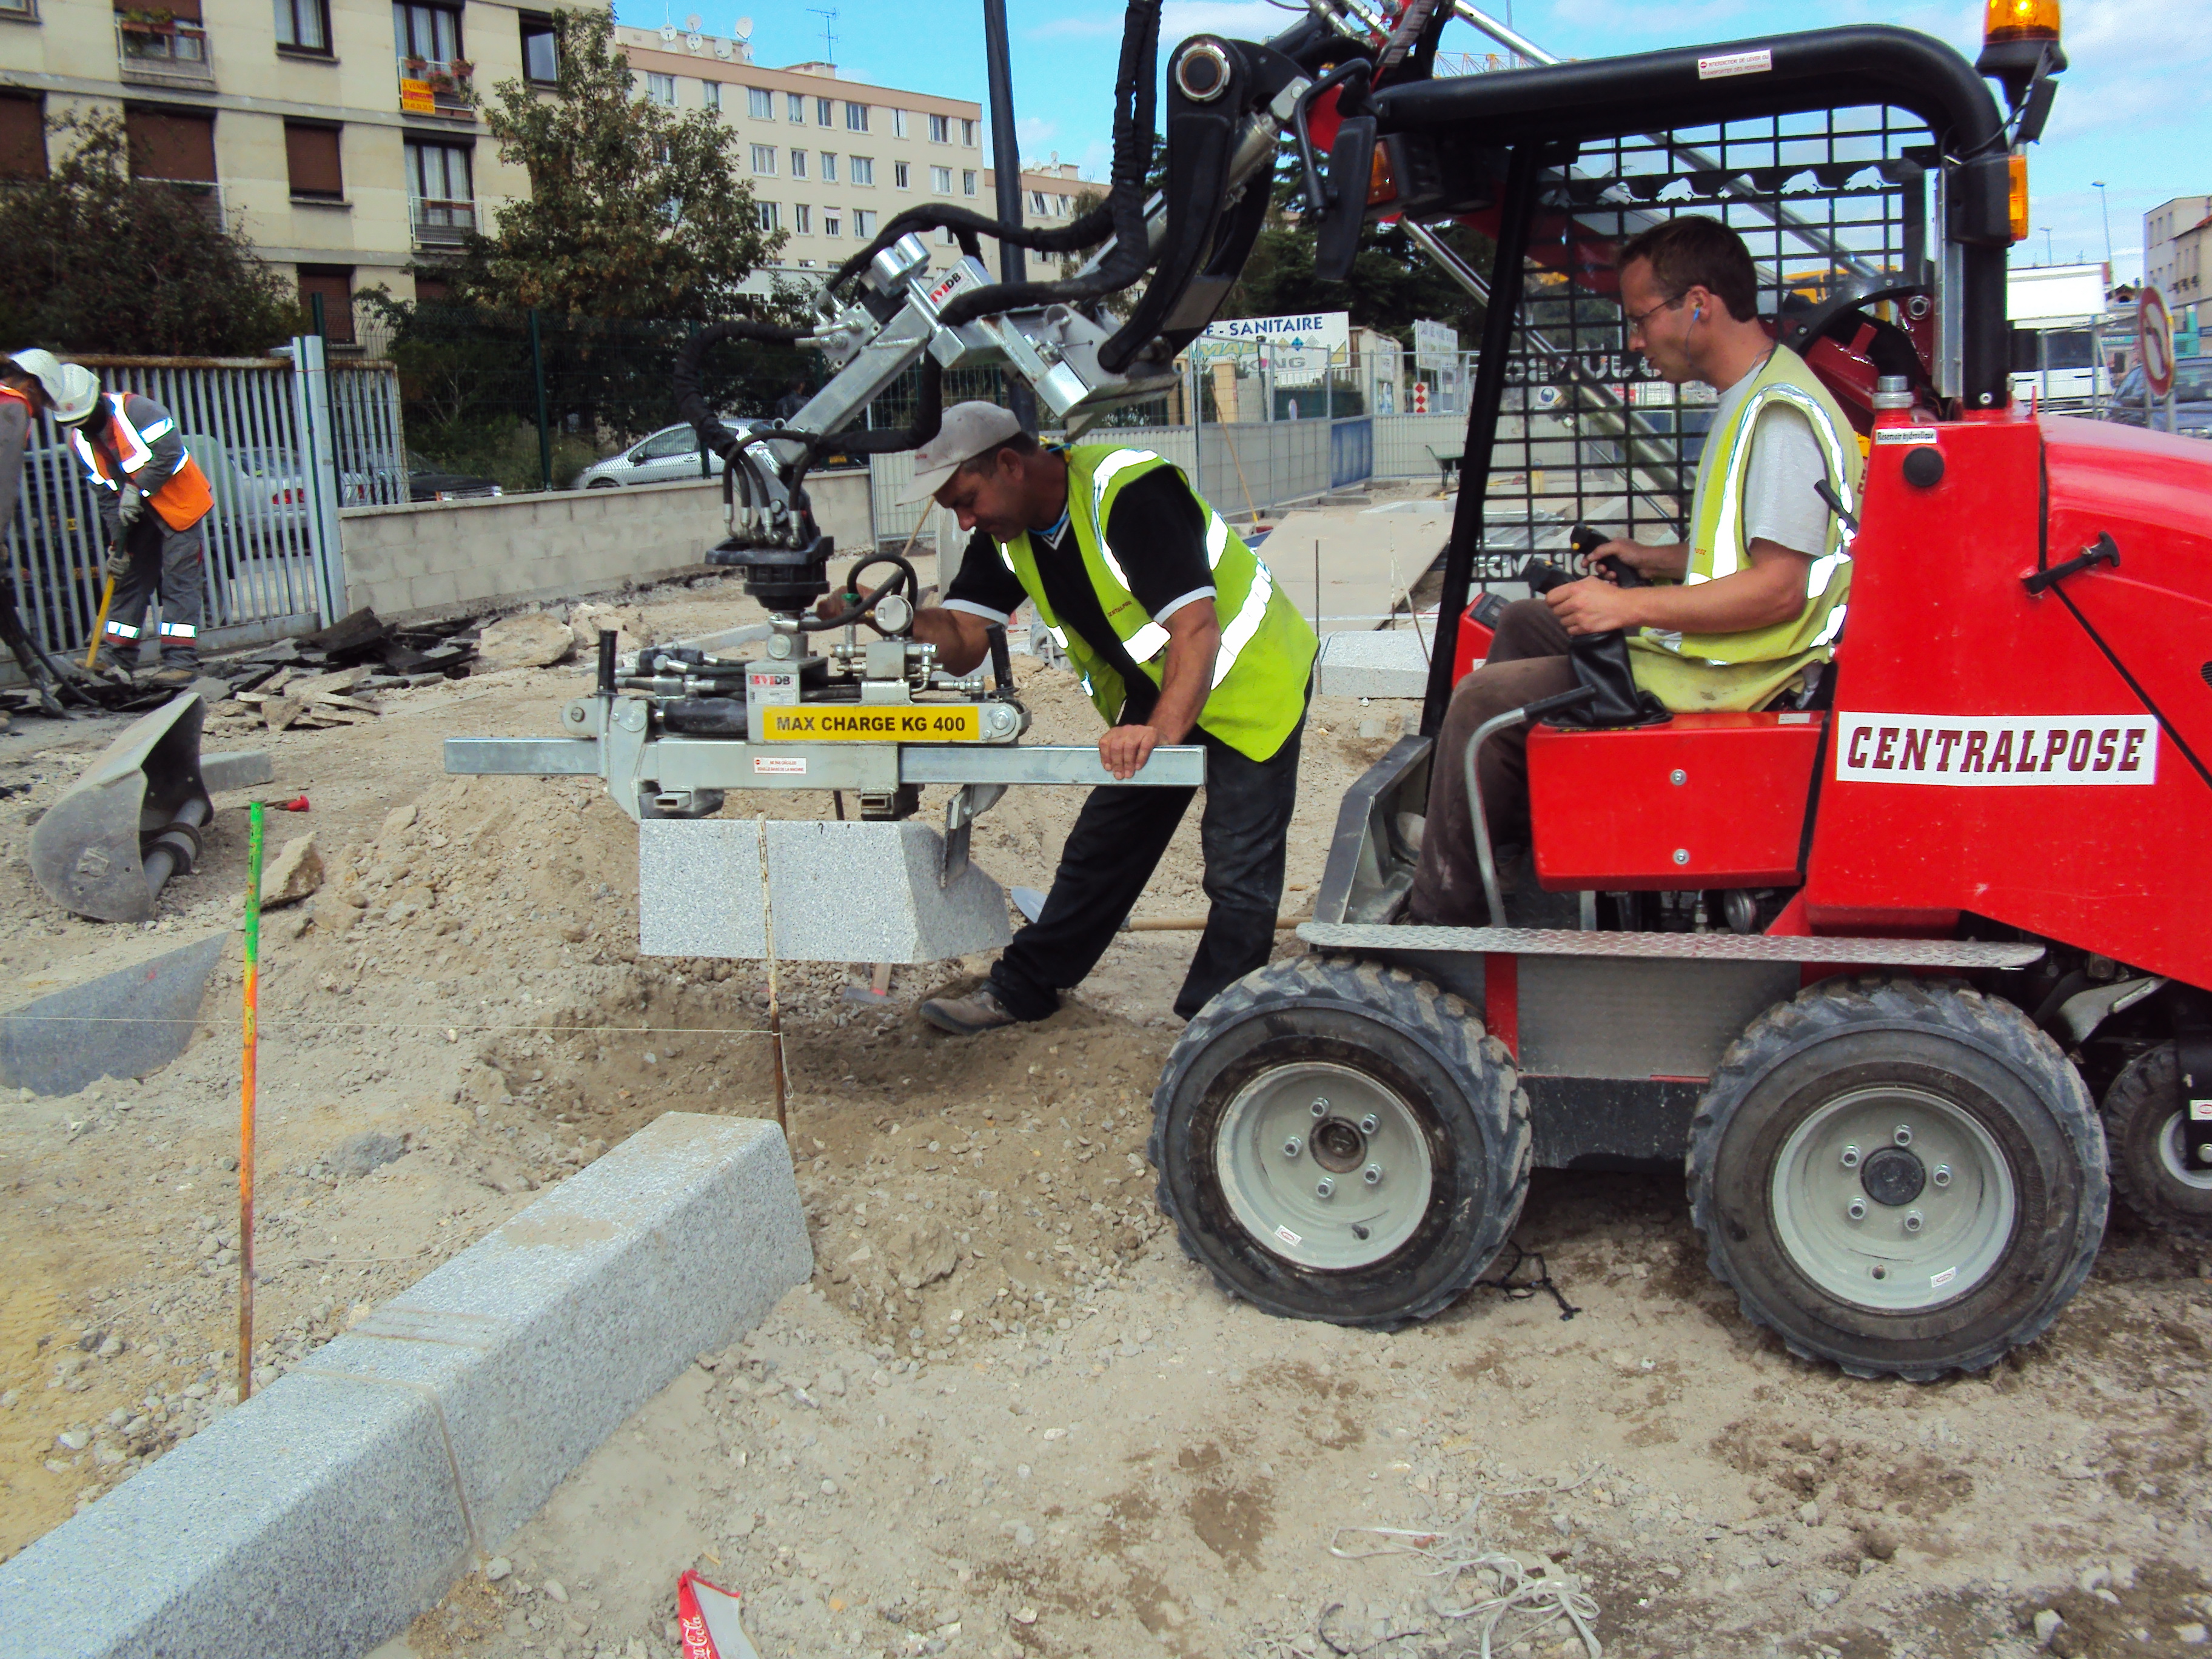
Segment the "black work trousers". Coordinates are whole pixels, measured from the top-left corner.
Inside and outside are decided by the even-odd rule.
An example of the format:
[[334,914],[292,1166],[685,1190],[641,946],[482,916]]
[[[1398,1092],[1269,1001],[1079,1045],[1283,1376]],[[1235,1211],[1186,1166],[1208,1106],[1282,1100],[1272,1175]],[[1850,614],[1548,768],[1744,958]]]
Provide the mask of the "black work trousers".
[[[107,644],[125,665],[135,665],[151,607],[158,597],[161,618],[159,629],[160,657],[163,666],[197,666],[198,659],[198,635],[204,611],[204,519],[181,531],[170,528],[149,505],[131,528],[125,542],[131,562],[125,575],[117,580],[104,630]],[[119,526],[119,518],[103,521],[112,546]]]
[[[1197,791],[1159,787],[1100,787],[1088,796],[1066,843],[1040,918],[1018,932],[992,971],[991,982],[1009,1011],[1023,1020],[1043,1019],[1059,1006],[1060,993],[1081,982],[1099,960],[1143,892]],[[1257,763],[1202,731],[1191,734],[1206,750],[1206,785],[1200,832],[1209,916],[1173,1011],[1188,1020],[1228,984],[1265,964],[1271,956],[1285,874],[1287,832],[1294,806],[1304,717],[1273,758]]]

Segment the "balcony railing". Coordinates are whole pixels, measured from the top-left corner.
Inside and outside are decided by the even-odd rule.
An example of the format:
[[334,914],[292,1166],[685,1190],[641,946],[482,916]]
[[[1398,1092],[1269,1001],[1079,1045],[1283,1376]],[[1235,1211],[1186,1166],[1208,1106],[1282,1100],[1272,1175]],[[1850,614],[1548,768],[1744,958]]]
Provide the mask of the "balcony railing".
[[214,82],[207,32],[198,23],[186,20],[161,18],[157,13],[138,16],[118,15],[115,22],[120,77],[125,82],[204,89]]
[[432,246],[455,246],[464,243],[477,228],[477,212],[473,201],[416,198],[410,204],[414,238],[417,243]]
[[402,58],[396,61],[402,112],[472,118],[477,101],[473,88],[473,64],[464,58],[443,63],[419,58]]

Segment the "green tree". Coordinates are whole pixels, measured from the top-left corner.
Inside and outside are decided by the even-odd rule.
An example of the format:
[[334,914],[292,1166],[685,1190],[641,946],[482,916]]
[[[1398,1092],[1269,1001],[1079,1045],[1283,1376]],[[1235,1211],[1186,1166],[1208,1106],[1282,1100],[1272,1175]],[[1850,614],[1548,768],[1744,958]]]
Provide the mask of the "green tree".
[[[1421,318],[1454,325],[1469,347],[1480,337],[1485,307],[1443,271],[1395,225],[1364,227],[1350,279],[1342,283],[1322,282],[1315,276],[1316,234],[1296,221],[1276,210],[1258,238],[1222,313],[1223,316],[1271,316],[1311,311],[1348,310],[1352,325],[1372,328],[1411,346],[1413,321]],[[1477,271],[1487,276],[1495,249],[1488,237],[1456,225],[1443,232],[1443,240]]]
[[680,117],[637,94],[626,54],[613,45],[611,16],[600,10],[558,11],[558,82],[548,93],[513,79],[501,83],[484,118],[505,161],[527,169],[532,195],[499,209],[493,234],[475,240],[454,282],[455,297],[486,304],[591,317],[701,321],[750,308],[738,294],[745,278],[783,246],[783,233],[763,230],[750,189],[733,167],[734,134],[708,110]]
[[71,116],[47,123],[67,148],[49,175],[0,191],[0,338],[83,352],[197,356],[255,356],[299,330],[299,308],[285,279],[259,258],[240,228],[211,216],[207,198],[176,186],[130,178],[124,124],[115,115]]

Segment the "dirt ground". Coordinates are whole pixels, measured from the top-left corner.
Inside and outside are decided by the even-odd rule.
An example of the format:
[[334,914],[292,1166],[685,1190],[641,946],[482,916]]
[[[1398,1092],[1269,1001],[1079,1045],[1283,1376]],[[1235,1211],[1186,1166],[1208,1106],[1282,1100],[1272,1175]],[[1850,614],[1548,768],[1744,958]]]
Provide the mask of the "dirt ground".
[[[1141,1152],[1191,934],[1127,934],[1053,1020],[963,1042],[923,1029],[912,1004],[985,961],[899,971],[886,1006],[852,1000],[866,967],[786,968],[793,1139],[818,1269],[748,1340],[703,1358],[580,1468],[544,1510],[388,1654],[669,1659],[676,1575],[688,1566],[749,1595],[748,1623],[765,1659],[805,1654],[1461,1655],[1490,1642],[1516,1659],[1586,1651],[1574,1621],[1620,1655],[1985,1656],[2031,1652],[2037,1613],[2061,1614],[2052,1651],[2182,1655],[2212,1626],[2212,1259],[2118,1216],[2091,1282],[2045,1338],[1984,1376],[1922,1387],[1859,1382],[1789,1359],[1709,1279],[1677,1179],[1538,1174],[1516,1242],[1543,1256],[1565,1298],[1478,1291],[1432,1325],[1387,1336],[1272,1320],[1222,1296],[1159,1220]],[[310,796],[305,817],[270,815],[272,846],[313,830],[330,872],[322,893],[264,920],[257,1364],[264,1382],[660,1111],[765,1112],[761,965],[638,957],[634,832],[595,785],[441,775],[445,736],[544,732],[586,672],[571,664],[388,693],[373,724],[268,737],[243,719],[216,721],[206,747],[270,747],[276,799]],[[237,948],[234,939],[189,1053],[151,1077],[109,1079],[68,1099],[13,1098],[0,1119],[0,1553],[12,1553],[228,1407],[236,1322]],[[236,926],[247,795],[223,796],[201,871],[172,886],[149,932],[69,919],[34,890],[24,825],[106,738],[29,720],[1,738],[0,975],[30,988]],[[1405,705],[1320,702],[1306,738],[1285,910],[1310,906],[1341,791],[1396,735]],[[978,824],[975,856],[1003,884],[1044,886],[1079,793],[1017,790]],[[666,640],[757,617],[732,585],[639,595],[638,630]],[[1017,658],[1037,740],[1089,741],[1096,720],[1066,676]],[[1200,911],[1194,812],[1139,914]],[[824,817],[827,797],[793,793],[734,802],[730,811]]]

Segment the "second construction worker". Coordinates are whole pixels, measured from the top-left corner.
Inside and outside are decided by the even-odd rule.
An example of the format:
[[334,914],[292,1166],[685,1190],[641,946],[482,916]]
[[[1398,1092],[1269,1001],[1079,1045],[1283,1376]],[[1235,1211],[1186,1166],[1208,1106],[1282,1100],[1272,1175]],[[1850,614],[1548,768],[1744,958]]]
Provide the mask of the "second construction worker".
[[105,573],[116,583],[105,627],[104,643],[122,662],[135,658],[154,600],[160,600],[160,668],[152,679],[156,685],[187,685],[198,673],[198,635],[204,622],[204,523],[213,504],[209,482],[187,452],[173,418],[158,402],[133,392],[103,392],[92,371],[37,349],[15,353],[9,364],[11,383],[22,386],[69,434],[70,444],[98,489],[104,540],[109,550]]
[[[939,434],[915,453],[913,501],[934,501],[974,533],[942,605],[918,611],[911,631],[956,675],[976,667],[988,650],[988,631],[1026,599],[1060,641],[1107,726],[1097,744],[1104,769],[1123,780],[1142,767],[1156,745],[1196,742],[1206,750],[1206,799],[1200,834],[1210,915],[1174,1010],[1187,1019],[1232,981],[1266,964],[1273,951],[1316,637],[1260,560],[1172,465],[1152,453],[1103,442],[1046,450],[1004,409],[971,401],[945,410]],[[1170,786],[1094,790],[1069,835],[1040,917],[1017,934],[985,983],[966,996],[931,999],[920,1011],[936,1027],[961,1035],[1047,1017],[1096,964],[1147,884],[1196,791]]]

